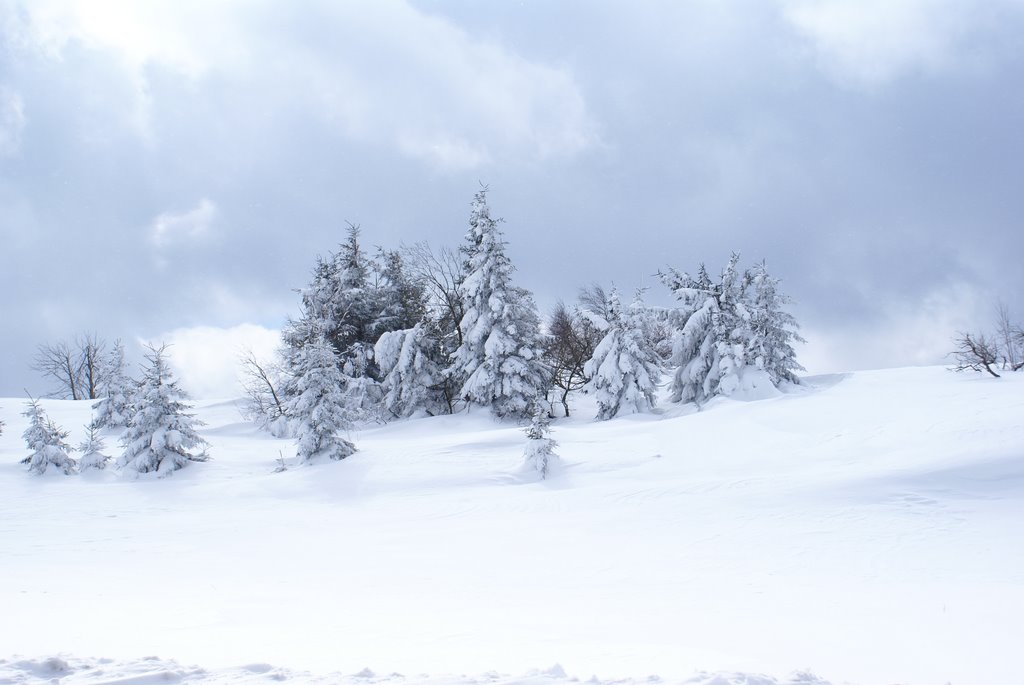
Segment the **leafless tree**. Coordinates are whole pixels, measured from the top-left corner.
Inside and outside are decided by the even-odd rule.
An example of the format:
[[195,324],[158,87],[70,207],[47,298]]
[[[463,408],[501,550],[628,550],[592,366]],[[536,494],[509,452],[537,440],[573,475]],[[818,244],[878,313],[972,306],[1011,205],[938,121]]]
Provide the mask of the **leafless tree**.
[[104,372],[103,354],[107,343],[93,333],[86,333],[77,337],[73,343],[61,341],[39,345],[31,367],[46,377],[53,379],[58,385],[58,389],[50,393],[51,396],[74,400],[85,399],[96,399],[100,397],[104,380]]
[[563,302],[558,302],[553,310],[550,318],[544,351],[553,373],[552,384],[561,391],[560,400],[566,417],[570,415],[568,400],[569,393],[580,389],[588,382],[583,367],[592,356],[595,347],[601,336],[588,320],[573,315]]
[[274,366],[259,361],[251,349],[245,349],[240,358],[243,376],[243,389],[246,395],[246,402],[244,410],[247,419],[254,421],[264,426],[268,426],[276,420],[287,415],[283,398],[278,388],[278,379],[280,375]]
[[979,372],[983,370],[997,378],[1001,377],[992,367],[997,365],[999,357],[997,345],[985,337],[984,334],[974,335],[970,333],[961,333],[953,340],[956,347],[952,353],[956,362],[955,371],[973,370]]
[[80,391],[83,399],[96,399],[100,397],[102,387],[106,380],[107,369],[103,359],[106,348],[106,342],[98,337],[95,333],[86,333],[76,337],[76,345],[79,359],[80,377]]
[[1009,310],[1005,303],[999,302],[996,307],[996,336],[997,342],[1002,351],[1002,365],[1004,369],[1008,368],[1013,371],[1017,371],[1024,367],[1024,331],[1012,322]]
[[444,246],[435,252],[426,242],[420,242],[403,248],[405,253],[409,270],[415,280],[427,290],[434,317],[442,330],[454,331],[456,336],[455,347],[461,345],[463,333],[460,324],[465,313],[459,290],[462,278],[462,267],[457,253]]

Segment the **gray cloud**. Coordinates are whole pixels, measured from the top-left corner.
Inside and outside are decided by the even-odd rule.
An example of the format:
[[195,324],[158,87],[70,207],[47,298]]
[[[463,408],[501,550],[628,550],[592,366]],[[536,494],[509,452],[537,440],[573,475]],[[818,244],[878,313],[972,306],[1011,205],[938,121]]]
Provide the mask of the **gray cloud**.
[[0,154],[0,283],[4,296],[0,396],[41,387],[26,365],[36,343],[86,330],[141,340],[196,327],[278,326],[295,307],[294,288],[304,284],[314,255],[336,245],[348,220],[362,224],[368,244],[420,240],[454,244],[464,231],[469,199],[480,180],[491,184],[495,212],[503,216],[520,279],[546,305],[592,280],[615,280],[623,289],[645,284],[666,263],[690,269],[703,259],[715,268],[736,248],[752,261],[765,257],[796,299],[811,342],[806,353],[818,368],[941,361],[941,329],[985,321],[987,304],[999,293],[1023,316],[1024,273],[1010,251],[1024,205],[1017,188],[1024,156],[1021,30],[1024,16],[1015,2],[873,3],[835,2],[558,3],[388,2],[370,4],[8,2],[0,5],[2,123],[16,98],[19,125],[0,127],[0,140],[17,140],[14,154]]

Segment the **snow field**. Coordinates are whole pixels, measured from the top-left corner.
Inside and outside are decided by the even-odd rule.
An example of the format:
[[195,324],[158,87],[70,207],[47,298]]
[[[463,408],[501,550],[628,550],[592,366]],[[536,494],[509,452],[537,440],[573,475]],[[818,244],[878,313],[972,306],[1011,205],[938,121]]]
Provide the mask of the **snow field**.
[[[484,411],[365,428],[352,436],[360,452],[342,461],[272,473],[279,452],[294,455],[294,443],[271,438],[245,425],[232,402],[199,402],[212,462],[191,465],[167,479],[125,479],[113,473],[35,477],[24,473],[22,400],[0,399],[6,430],[0,438],[0,644],[6,654],[104,656],[128,679],[147,653],[203,665],[205,682],[241,682],[270,674],[246,674],[237,664],[270,663],[316,673],[355,673],[367,666],[385,673],[524,673],[540,664],[560,663],[571,673],[618,679],[654,673],[674,682],[721,684],[825,681],[769,679],[806,668],[835,683],[885,684],[1006,683],[1020,680],[1020,621],[1024,608],[1024,379],[1012,374],[998,381],[922,367],[812,379],[812,387],[758,402],[716,400],[702,411],[662,403],[662,412],[595,423],[589,399],[577,400],[575,417],[551,425],[564,468],[551,481],[531,482],[519,475],[525,438],[520,427],[494,422]],[[46,401],[45,410],[79,442],[89,403]],[[100,662],[62,657],[74,667],[59,682],[118,682],[87,674]],[[38,659],[0,663],[0,682],[35,682],[18,663],[46,663]],[[453,678],[446,683],[565,681],[565,677],[542,674],[525,678]],[[355,676],[313,676],[287,675],[303,682],[354,682]]]

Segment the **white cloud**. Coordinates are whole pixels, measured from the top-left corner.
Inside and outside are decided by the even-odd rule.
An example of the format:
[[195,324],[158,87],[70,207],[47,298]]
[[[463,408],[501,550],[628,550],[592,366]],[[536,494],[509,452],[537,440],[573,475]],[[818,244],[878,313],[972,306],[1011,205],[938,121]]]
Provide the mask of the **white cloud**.
[[[861,86],[879,86],[913,73],[935,73],[962,66],[976,56],[965,49],[966,38],[990,17],[984,4],[965,0],[782,0],[783,15],[790,24],[811,43],[825,70],[841,81]],[[1003,0],[993,0],[992,6],[1002,4]]]
[[22,133],[27,121],[24,111],[24,107],[22,99],[18,93],[4,86],[0,86],[0,157],[15,155],[20,148]]
[[504,47],[471,34],[444,19],[427,14],[405,0],[379,0],[373,3],[310,2],[300,6],[185,0],[126,3],[107,0],[39,0],[24,5],[28,28],[21,30],[34,45],[59,58],[70,44],[117,55],[134,90],[133,117],[136,130],[145,139],[152,137],[155,102],[147,81],[156,65],[198,82],[208,76],[249,88],[239,105],[269,116],[299,107],[333,128],[341,137],[386,146],[444,170],[473,168],[497,157],[572,155],[594,144],[599,136],[580,89],[566,68],[530,61]]
[[162,247],[178,242],[195,240],[209,233],[213,222],[217,214],[217,207],[212,201],[203,198],[197,207],[186,212],[177,214],[169,212],[162,213],[153,220],[151,227],[151,240],[158,247]]
[[196,399],[231,399],[242,395],[239,358],[247,350],[252,350],[257,359],[270,360],[280,340],[279,331],[248,323],[225,328],[204,326],[176,329],[155,337],[150,343],[158,345],[162,343],[168,344],[168,359],[183,389]]

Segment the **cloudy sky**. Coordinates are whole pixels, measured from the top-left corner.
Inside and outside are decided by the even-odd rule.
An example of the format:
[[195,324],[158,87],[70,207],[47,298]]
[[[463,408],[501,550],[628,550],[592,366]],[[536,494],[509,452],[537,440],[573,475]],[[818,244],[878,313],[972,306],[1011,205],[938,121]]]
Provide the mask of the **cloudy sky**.
[[171,341],[187,387],[197,394],[229,394],[234,353],[242,343],[269,350],[316,256],[339,243],[347,221],[361,224],[366,245],[419,241],[455,245],[463,236],[472,193],[487,182],[493,211],[503,217],[520,284],[534,290],[543,309],[590,281],[615,282],[623,291],[650,284],[652,299],[662,297],[651,274],[667,264],[689,270],[703,260],[716,270],[734,249],[749,262],[765,258],[790,295],[807,340],[800,357],[813,372],[941,362],[956,329],[986,325],[998,297],[1024,320],[1024,270],[1020,254],[1024,203],[1024,3],[1020,0],[713,0],[650,2],[414,0],[263,2],[0,1],[0,396],[48,389],[28,366],[36,345],[89,330],[110,339]]

